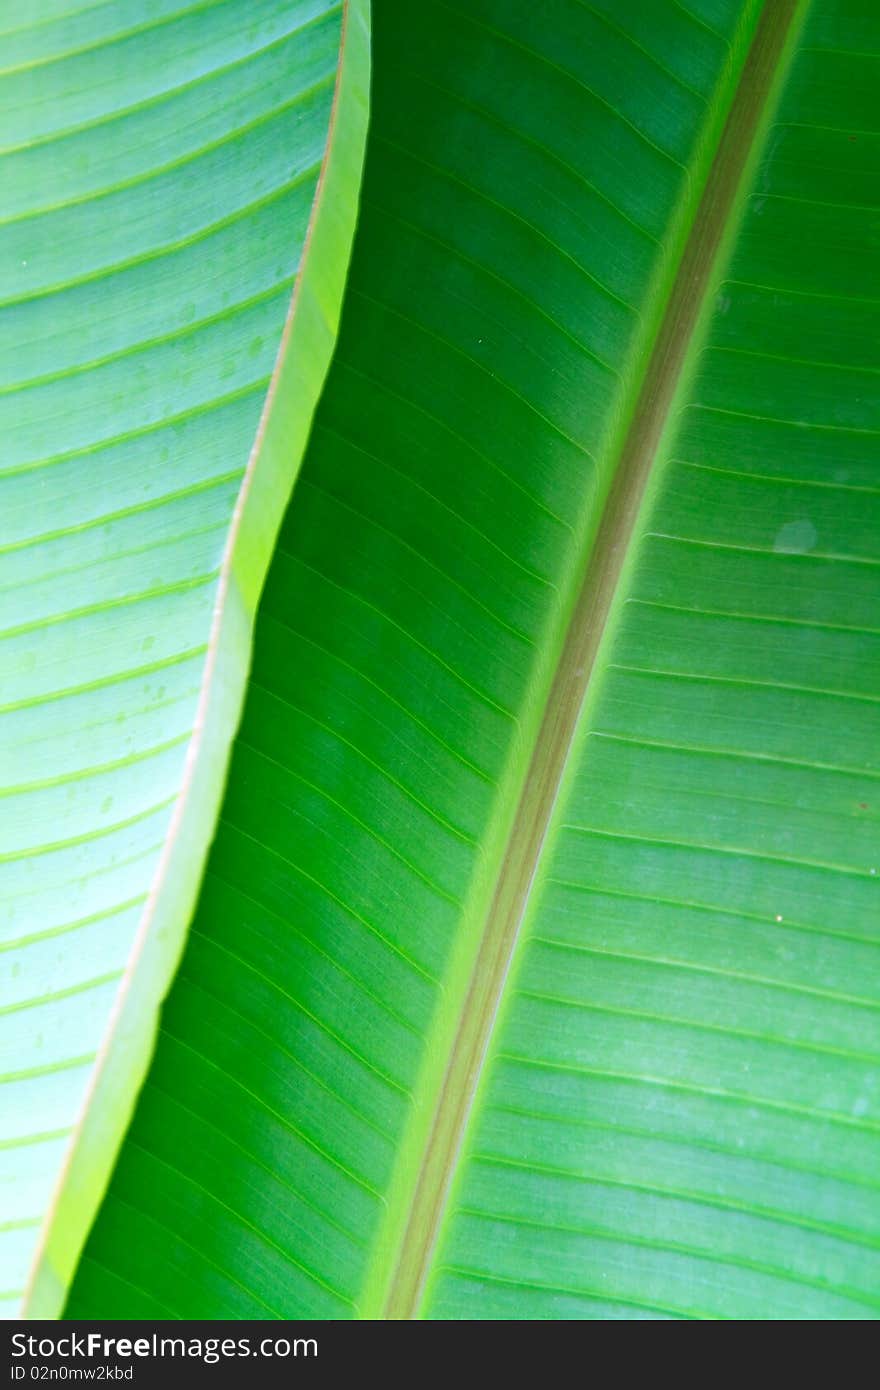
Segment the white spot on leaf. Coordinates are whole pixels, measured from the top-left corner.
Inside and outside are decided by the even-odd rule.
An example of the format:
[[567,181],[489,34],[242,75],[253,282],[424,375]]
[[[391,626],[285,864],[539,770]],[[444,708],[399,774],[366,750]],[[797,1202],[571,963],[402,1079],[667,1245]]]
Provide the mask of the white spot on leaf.
[[775,553],[802,554],[808,552],[814,548],[817,538],[817,531],[812,522],[807,519],[802,519],[785,523],[778,531],[774,540],[773,549]]

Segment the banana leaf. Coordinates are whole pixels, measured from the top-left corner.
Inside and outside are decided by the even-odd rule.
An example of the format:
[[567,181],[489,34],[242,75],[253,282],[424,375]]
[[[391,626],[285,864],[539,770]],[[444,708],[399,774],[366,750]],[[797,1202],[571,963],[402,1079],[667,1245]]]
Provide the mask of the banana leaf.
[[3,68],[0,78],[5,179],[0,246],[0,420],[0,628],[0,1308],[56,1315],[106,1182],[154,1043],[158,1007],[176,965],[214,823],[244,688],[255,605],[333,345],[354,219],[366,120],[367,47],[364,4],[351,4],[341,51],[341,6],[326,0],[249,0],[249,4],[126,0],[98,7],[57,0],[37,7],[2,6]]
[[243,716],[185,950],[163,1009],[155,1054],[66,1306],[74,1318],[876,1318],[880,1309],[880,1035],[878,775],[880,681],[876,220],[880,150],[880,17],[872,0],[422,0],[373,4],[371,110],[361,207],[337,347],[262,596]]

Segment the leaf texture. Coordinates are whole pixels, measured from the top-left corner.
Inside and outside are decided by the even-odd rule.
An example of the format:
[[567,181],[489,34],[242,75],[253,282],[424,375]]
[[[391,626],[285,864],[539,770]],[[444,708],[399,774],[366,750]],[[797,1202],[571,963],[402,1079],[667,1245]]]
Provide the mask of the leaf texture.
[[[164,1012],[158,1050],[67,1308],[73,1317],[876,1318],[880,1297],[878,1163],[877,573],[876,222],[880,29],[874,5],[854,0],[764,6],[736,1],[380,3],[375,6],[374,95],[362,208],[338,349],[261,605],[252,676],[223,809],[186,953]],[[779,41],[761,88],[756,128],[689,341],[592,664],[558,684],[622,460],[639,417],[685,261],[750,56],[775,24]],[[517,817],[546,721],[579,716],[538,810],[535,861]],[[493,905],[514,863],[530,885],[515,941],[492,937]]]
[[[255,0],[252,4],[119,1],[112,5],[53,4],[31,14],[5,5],[0,99],[6,179],[0,237],[0,426],[3,436],[0,568],[2,745],[0,876],[0,1169],[0,1297],[13,1314],[28,1280],[27,1311],[45,1316],[58,1312],[153,1046],[158,1006],[180,948],[212,828],[246,673],[252,614],[331,350],[353,224],[364,131],[367,57],[363,5],[354,5],[356,72],[349,58],[344,113],[337,79],[342,7],[327,0]],[[335,90],[337,134],[325,160]]]

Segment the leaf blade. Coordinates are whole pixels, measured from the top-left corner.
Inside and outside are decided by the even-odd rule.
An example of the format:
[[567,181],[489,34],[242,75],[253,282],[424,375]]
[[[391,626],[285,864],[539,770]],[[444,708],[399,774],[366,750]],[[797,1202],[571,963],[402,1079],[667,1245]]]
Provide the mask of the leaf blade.
[[[247,665],[250,625],[273,534],[293,478],[332,342],[354,217],[366,54],[361,11],[354,22],[357,75],[346,79],[344,136],[323,161],[339,48],[339,6],[317,3],[257,4],[245,25],[233,6],[164,7],[157,24],[126,26],[141,10],[78,16],[19,34],[21,67],[3,78],[12,105],[22,78],[27,118],[14,162],[20,206],[3,231],[18,288],[6,301],[6,406],[17,411],[4,481],[11,525],[3,558],[5,615],[21,595],[27,622],[6,624],[8,782],[4,803],[5,881],[10,923],[4,943],[4,994],[11,998],[4,1097],[10,1170],[4,1200],[29,1221],[3,1230],[5,1303],[14,1307],[22,1279],[31,1315],[57,1313],[149,1057],[158,1006],[179,949],[222,782]],[[280,378],[288,392],[283,414],[261,410],[266,386]],[[64,344],[60,370],[42,375],[47,330]],[[225,203],[211,185],[219,150],[230,174]],[[47,201],[44,171],[61,157],[70,159]],[[41,128],[32,112],[50,96],[49,113],[64,129]],[[295,301],[278,349],[296,269]],[[44,568],[33,582],[34,555]]]
[[[70,1309],[138,1308],[119,1280],[137,1272],[149,1288],[170,1259],[175,1313],[235,1316],[267,1299],[279,1316],[381,1314],[516,801],[592,534],[653,329],[630,324],[621,277],[605,285],[596,255],[645,293],[669,284],[688,221],[678,164],[699,159],[701,121],[719,133],[719,115],[693,117],[677,153],[662,109],[646,108],[644,138],[614,106],[624,65],[644,62],[630,33],[587,46],[582,6],[559,3],[536,19],[527,7],[428,5],[417,23],[388,6],[377,23],[375,123],[345,325],[307,463],[266,592],[250,700],[190,953],[165,1012],[163,1041]],[[626,660],[603,667],[588,707],[610,721],[585,788],[589,852],[573,838],[559,890],[586,883],[605,911],[638,901],[643,939],[621,908],[597,942],[573,913],[572,941],[548,947],[534,907],[503,1007],[422,1314],[429,1316],[724,1316],[800,1308],[812,1316],[870,1315],[871,1250],[852,1231],[872,1216],[873,1132],[849,1123],[846,1172],[833,1169],[835,1121],[817,1133],[803,1112],[809,1086],[845,1075],[832,1039],[853,1038],[851,970],[871,960],[802,930],[790,979],[777,953],[779,980],[799,1002],[784,1049],[763,1051],[759,1023],[776,944],[757,885],[767,856],[740,832],[735,795],[704,802],[672,785],[668,749],[650,749],[641,807],[610,684],[624,709],[656,713],[667,742],[690,721],[712,741],[744,697],[736,663],[743,630],[729,650],[677,630],[668,571],[684,593],[694,568],[663,540],[708,548],[692,528],[701,492],[670,490],[671,517],[625,574],[620,597],[661,598],[672,615],[614,627],[630,644]],[[704,92],[729,91],[729,40],[741,58],[758,11],[712,4],[676,21],[705,36]],[[724,527],[764,515],[749,499],[739,509],[705,506],[717,593],[758,594],[772,572],[765,554],[745,579],[729,566]],[[615,978],[621,938],[655,954],[673,928],[682,953],[690,936],[674,914],[687,912],[713,950],[656,963],[645,981],[635,946]],[[633,894],[627,853],[667,811],[669,836],[648,861],[652,907]],[[799,749],[775,692],[755,723],[753,753]],[[189,1105],[200,1158],[175,1174],[162,1118]],[[739,1155],[737,1140],[744,1103],[754,1101],[789,1165],[786,1173],[765,1148]],[[242,1084],[283,1123],[271,1135],[236,1118]],[[801,729],[823,730],[804,674],[793,676]],[[757,964],[747,979],[732,979],[733,930],[746,934]],[[870,594],[848,568],[838,581],[853,611],[871,613]],[[785,1179],[805,1168],[801,1146],[831,1168],[805,1177],[785,1206]],[[847,742],[853,769],[863,764],[871,711]],[[786,588],[777,618],[788,622],[811,596]],[[548,1171],[546,1153],[574,1154],[583,1172]],[[637,657],[654,640],[671,659],[668,672]],[[227,1078],[202,1099],[218,1044]],[[803,1034],[811,1018],[831,1031],[820,1054]],[[834,969],[844,999],[828,999],[816,978]],[[686,1016],[664,1018],[661,976]],[[746,1066],[762,1071],[756,1095],[736,1088]],[[705,803],[715,830],[705,845],[694,826]],[[743,1012],[729,1038],[711,1009]],[[844,626],[832,596],[818,591],[826,621]],[[329,1242],[337,1220],[361,1252]],[[258,1166],[271,1156],[279,1185],[266,1188]],[[181,1239],[153,1229],[170,1208]],[[763,833],[770,794],[750,798]],[[666,851],[695,889],[683,899]],[[651,1191],[651,1164],[662,1164],[667,1190]],[[814,834],[806,805],[788,829]],[[578,255],[552,250],[564,228]],[[222,1107],[229,1128],[217,1137],[209,1127]],[[814,1197],[822,1213],[810,1228],[804,1213]],[[231,1137],[252,1152],[232,1164]],[[125,1260],[112,1236],[127,1231]]]

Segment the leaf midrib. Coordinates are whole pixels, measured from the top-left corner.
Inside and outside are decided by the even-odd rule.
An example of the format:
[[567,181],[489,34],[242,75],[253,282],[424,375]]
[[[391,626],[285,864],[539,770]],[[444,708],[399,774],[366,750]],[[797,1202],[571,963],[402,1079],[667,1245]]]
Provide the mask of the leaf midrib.
[[563,637],[559,657],[499,867],[439,1091],[431,1126],[420,1158],[381,1316],[395,1320],[416,1317],[511,961],[582,708],[590,692],[598,654],[619,587],[656,453],[684,369],[686,355],[704,308],[724,236],[762,120],[768,110],[802,0],[767,0],[729,100],[728,111],[647,357],[630,420],[581,585]]

